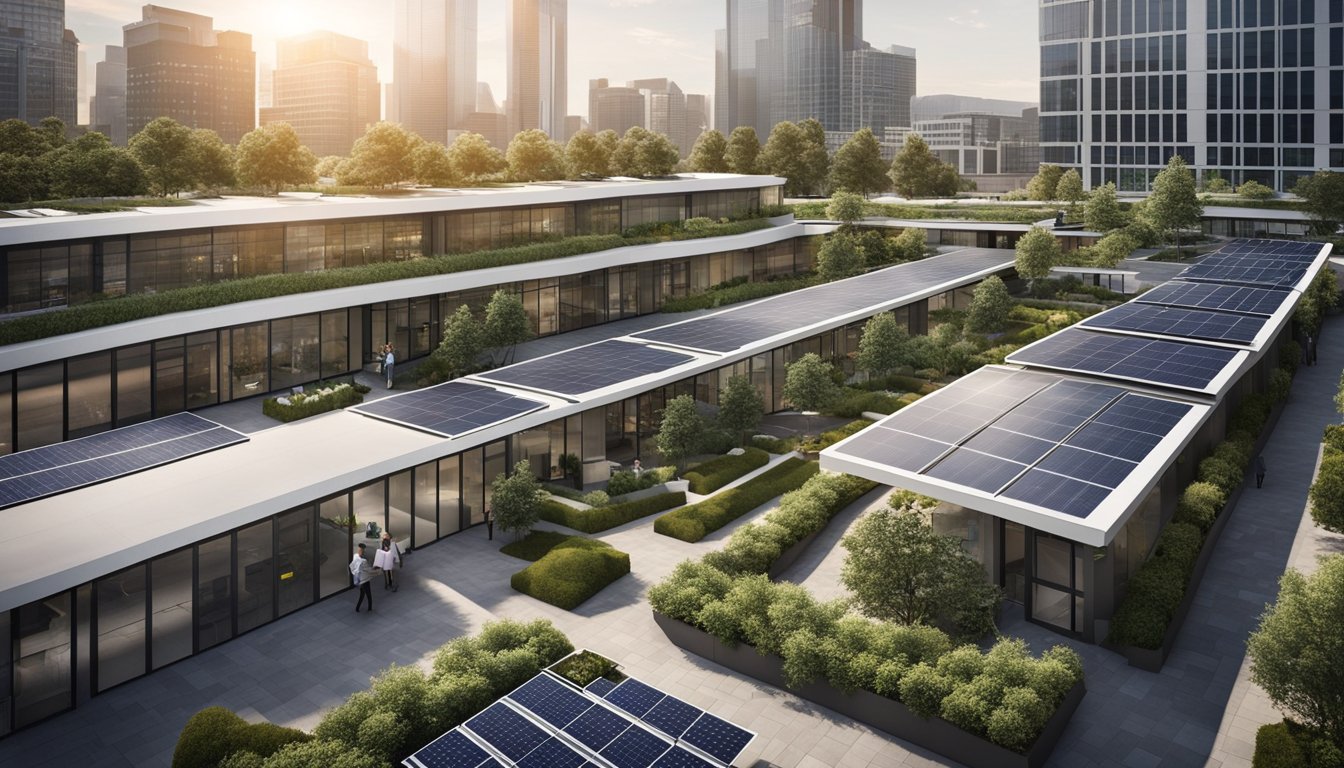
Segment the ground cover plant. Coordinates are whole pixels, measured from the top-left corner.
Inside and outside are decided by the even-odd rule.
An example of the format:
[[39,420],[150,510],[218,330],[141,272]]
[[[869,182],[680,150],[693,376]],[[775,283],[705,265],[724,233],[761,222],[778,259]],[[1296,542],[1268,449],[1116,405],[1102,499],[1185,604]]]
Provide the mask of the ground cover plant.
[[748,448],[740,455],[726,455],[701,463],[684,475],[684,479],[689,481],[691,491],[698,494],[710,494],[746,474],[766,465],[769,460],[769,454],[757,448]]
[[659,512],[686,504],[685,492],[670,492],[632,501],[584,509],[580,509],[549,499],[542,502],[539,513],[542,520],[591,534],[607,530]]
[[599,592],[609,584],[630,572],[629,555],[604,542],[577,536],[556,535],[552,532],[534,531],[519,544],[534,540],[529,544],[507,553],[534,561],[531,565],[511,576],[511,586],[518,591],[566,610],[571,610]]

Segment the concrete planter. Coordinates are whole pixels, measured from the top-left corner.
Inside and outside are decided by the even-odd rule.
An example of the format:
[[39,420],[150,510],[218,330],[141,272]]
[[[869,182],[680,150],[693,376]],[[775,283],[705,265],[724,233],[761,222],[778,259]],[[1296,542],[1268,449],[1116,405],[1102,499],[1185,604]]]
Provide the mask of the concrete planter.
[[[795,695],[973,768],[1038,768],[1044,764],[1057,744],[1064,729],[1086,692],[1081,681],[1065,697],[1030,750],[1025,754],[1019,754],[959,728],[940,718],[922,719],[899,702],[865,691],[845,693],[823,682],[815,682],[792,690]],[[775,687],[785,688],[782,658],[758,654],[755,649],[747,645],[728,646],[707,633],[678,620],[654,612],[654,620],[671,641],[684,650]]]
[[819,536],[826,526],[806,536],[783,551],[770,567],[767,575],[772,581],[777,579],[780,575],[795,563],[807,549]]
[[681,480],[673,480],[662,484],[610,498],[612,504],[622,503],[640,500],[671,492],[687,492],[689,488],[689,481]]
[[789,213],[778,216],[767,218],[767,221],[773,226],[781,226],[794,223],[795,217],[793,213]]

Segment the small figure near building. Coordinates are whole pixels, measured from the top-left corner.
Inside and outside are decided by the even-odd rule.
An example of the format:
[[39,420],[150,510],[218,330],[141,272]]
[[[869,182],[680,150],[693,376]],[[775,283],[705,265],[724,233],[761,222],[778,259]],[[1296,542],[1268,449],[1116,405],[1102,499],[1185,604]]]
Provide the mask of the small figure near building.
[[373,612],[373,601],[371,589],[372,573],[368,562],[365,558],[365,543],[359,543],[349,566],[354,585],[359,588],[359,596],[356,607],[356,612],[360,612],[362,606],[367,598],[369,606],[369,611]]
[[1254,462],[1254,466],[1257,488],[1262,488],[1266,472],[1266,464],[1262,456],[1257,455]]
[[491,508],[487,506],[485,514],[485,520],[487,525],[488,537],[489,540],[493,540],[494,514]]

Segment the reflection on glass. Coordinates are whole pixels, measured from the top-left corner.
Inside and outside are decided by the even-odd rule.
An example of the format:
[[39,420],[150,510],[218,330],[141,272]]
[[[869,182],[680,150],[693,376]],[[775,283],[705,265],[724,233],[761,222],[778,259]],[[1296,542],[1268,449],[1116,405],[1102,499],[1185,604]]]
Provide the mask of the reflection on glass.
[[146,568],[140,565],[99,580],[95,586],[97,633],[95,644],[97,656],[97,690],[102,691],[145,673],[146,613]]
[[154,345],[155,395],[155,416],[161,416],[183,411],[185,406],[185,358],[183,340],[180,336],[168,339],[156,341]]
[[219,401],[218,348],[217,334],[212,331],[188,336],[186,340],[186,393],[187,407],[191,409],[215,404]]
[[353,547],[351,543],[351,520],[349,496],[345,494],[323,502],[319,505],[318,536],[320,570],[319,597],[326,597],[348,587],[350,583],[350,573],[345,569],[350,560]]
[[309,604],[314,600],[316,573],[314,566],[314,510],[311,505],[280,515],[277,519],[276,581],[279,593],[278,615],[283,615]]
[[67,364],[68,390],[67,398],[68,408],[68,438],[72,439],[97,433],[110,429],[112,421],[111,352],[102,352],[70,359]]
[[416,467],[414,471],[414,486],[415,497],[414,501],[415,519],[413,546],[420,547],[437,539],[437,464],[432,462]]
[[192,550],[185,549],[153,559],[151,567],[152,596],[151,600],[152,624],[151,665],[156,669],[192,654]]
[[14,654],[14,718],[16,727],[23,727],[71,707],[72,643],[72,592],[63,593],[22,606],[17,611],[17,625],[13,631],[17,638]]
[[388,480],[388,521],[386,529],[396,541],[410,541],[412,534],[412,472],[406,471],[391,476]]
[[24,450],[60,442],[64,439],[64,365],[57,362],[18,371],[18,393],[18,450]]
[[234,399],[267,393],[270,389],[268,382],[268,332],[266,322],[232,329],[232,360],[230,366],[231,392]]
[[1073,623],[1072,611],[1075,598],[1068,593],[1036,583],[1033,587],[1032,600],[1032,618],[1036,620],[1062,629],[1066,631],[1072,631]]
[[196,608],[197,646],[200,651],[232,638],[231,554],[232,550],[231,535],[227,534],[198,545],[198,568]]
[[484,506],[485,502],[484,487],[482,476],[482,463],[483,449],[478,447],[465,452],[461,454],[462,464],[462,489],[463,519],[468,526],[484,520]]
[[1025,598],[1025,530],[1021,524],[1003,521],[1003,586],[1007,600],[1023,604]]
[[438,462],[438,501],[439,507],[438,532],[441,537],[456,532],[461,529],[461,494],[458,456],[451,456]]
[[238,632],[243,633],[274,619],[274,598],[273,591],[275,576],[272,542],[272,521],[268,519],[239,531],[237,535],[237,576]]

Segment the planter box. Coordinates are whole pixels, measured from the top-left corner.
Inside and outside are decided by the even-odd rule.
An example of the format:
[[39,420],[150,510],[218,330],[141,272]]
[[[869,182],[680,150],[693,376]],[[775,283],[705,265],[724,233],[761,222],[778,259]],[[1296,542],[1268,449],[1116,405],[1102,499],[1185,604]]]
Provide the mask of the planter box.
[[779,575],[793,565],[825,529],[830,524],[829,519],[826,525],[795,543],[783,551],[768,570],[768,577],[773,581],[777,579]]
[[[899,702],[865,691],[845,693],[823,682],[814,682],[790,691],[802,698],[974,768],[1038,768],[1045,764],[1086,691],[1083,683],[1078,683],[1065,697],[1027,754],[1019,754],[959,728],[940,718],[922,719]],[[685,623],[654,612],[654,620],[671,641],[680,648],[772,686],[786,689],[781,658],[763,655],[748,645],[728,646],[710,635]]]
[[689,481],[681,480],[672,480],[667,482],[618,496],[610,497],[610,504],[617,504],[640,500],[672,492],[687,492],[689,487]]

